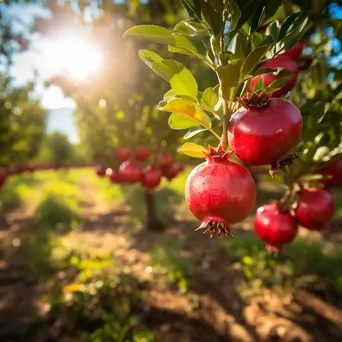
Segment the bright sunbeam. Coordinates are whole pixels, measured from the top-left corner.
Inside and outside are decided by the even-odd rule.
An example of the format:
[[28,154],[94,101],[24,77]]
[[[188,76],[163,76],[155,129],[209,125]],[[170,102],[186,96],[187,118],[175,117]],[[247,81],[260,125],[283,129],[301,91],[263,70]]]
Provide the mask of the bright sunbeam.
[[54,42],[53,47],[48,52],[49,62],[59,71],[65,72],[72,79],[83,80],[100,69],[103,56],[97,48],[91,45],[80,36],[71,36],[60,38]]

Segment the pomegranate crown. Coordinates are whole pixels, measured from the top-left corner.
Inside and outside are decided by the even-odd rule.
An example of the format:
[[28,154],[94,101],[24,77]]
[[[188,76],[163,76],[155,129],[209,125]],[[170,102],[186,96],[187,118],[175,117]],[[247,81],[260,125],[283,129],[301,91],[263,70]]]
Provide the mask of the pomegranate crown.
[[268,105],[271,100],[270,94],[265,93],[265,92],[259,95],[255,92],[250,95],[248,94],[244,96],[245,97],[239,99],[239,101],[242,105],[244,107],[247,109],[254,107],[260,108],[265,106]]
[[206,158],[208,161],[212,161],[213,160],[217,162],[228,159],[232,152],[227,152],[222,146],[218,146],[215,150],[215,148],[211,146],[209,146],[209,152],[202,152],[205,154]]

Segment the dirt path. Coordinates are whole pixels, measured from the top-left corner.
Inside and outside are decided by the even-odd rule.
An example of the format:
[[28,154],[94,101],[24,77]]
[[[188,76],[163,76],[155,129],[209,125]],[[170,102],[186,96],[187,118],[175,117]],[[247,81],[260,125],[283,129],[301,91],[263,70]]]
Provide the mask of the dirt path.
[[[167,234],[173,239],[181,240],[183,244],[182,255],[194,261],[196,268],[191,288],[186,294],[182,294],[175,288],[156,282],[156,276],[151,266],[148,252],[153,248],[161,245],[165,239],[163,234],[152,232],[146,233],[139,224],[131,227],[130,234],[126,230],[130,210],[126,207],[117,208],[103,204],[98,200],[96,191],[84,177],[80,182],[82,191],[83,223],[81,229],[67,234],[66,238],[83,248],[106,252],[114,252],[117,263],[126,267],[143,283],[146,291],[143,307],[135,309],[145,325],[156,332],[158,342],[257,342],[261,341],[280,342],[342,342],[342,311],[331,302],[322,300],[319,296],[303,291],[291,295],[281,296],[266,290],[248,299],[243,299],[236,287],[242,273],[234,268],[234,261],[223,254],[216,239],[209,239],[192,232],[197,223],[189,221],[177,222],[167,229]],[[10,215],[10,226],[1,230],[0,293],[0,340],[6,342],[15,341],[35,342],[52,341],[61,342],[65,338],[60,336],[52,338],[53,334],[46,325],[40,329],[39,322],[25,326],[35,315],[43,321],[49,309],[40,298],[52,287],[49,281],[38,285],[28,278],[25,268],[27,263],[25,251],[25,240],[35,229],[30,220],[31,213],[27,213],[21,208]],[[23,339],[20,335],[11,333],[20,323]]]

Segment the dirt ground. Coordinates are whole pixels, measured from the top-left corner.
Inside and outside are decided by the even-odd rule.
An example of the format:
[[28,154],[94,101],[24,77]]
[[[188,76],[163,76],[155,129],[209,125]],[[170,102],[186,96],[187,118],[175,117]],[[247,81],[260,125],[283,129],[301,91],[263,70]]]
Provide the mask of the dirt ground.
[[[146,296],[143,307],[135,309],[148,329],[156,330],[157,342],[257,342],[261,341],[280,342],[342,342],[342,298],[337,294],[330,292],[299,291],[293,294],[279,295],[269,290],[247,298],[242,298],[236,284],[241,277],[241,271],[234,269],[234,260],[222,252],[218,245],[218,239],[210,239],[192,231],[197,222],[187,221],[176,222],[166,230],[169,235],[184,242],[183,254],[196,262],[197,267],[190,291],[184,295],[175,289],[151,281],[154,275],[145,271],[149,264],[148,251],[159,244],[163,238],[162,233],[151,232],[147,233],[142,230],[129,234],[122,228],[129,213],[129,208],[112,208],[100,206],[90,201],[83,204],[87,208],[82,229],[68,234],[69,238],[81,245],[105,251],[114,251],[117,259],[124,264],[131,265],[137,277],[145,280]],[[7,342],[79,341],[76,336],[59,335],[58,327],[53,323],[47,326],[27,324],[35,317],[45,318],[50,308],[42,300],[42,296],[49,291],[51,285],[49,281],[38,285],[29,278],[25,269],[27,258],[25,248],[25,240],[28,234],[34,230],[31,220],[31,211],[25,207],[14,211],[7,216],[8,224],[1,227],[0,233],[2,249],[0,255],[0,341]],[[13,337],[12,331],[19,326],[23,331],[24,340]]]

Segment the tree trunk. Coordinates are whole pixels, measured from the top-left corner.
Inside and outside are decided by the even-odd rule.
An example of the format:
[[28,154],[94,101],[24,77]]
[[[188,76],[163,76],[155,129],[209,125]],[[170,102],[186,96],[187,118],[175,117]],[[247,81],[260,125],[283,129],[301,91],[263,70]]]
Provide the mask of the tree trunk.
[[153,191],[145,190],[145,199],[147,215],[147,220],[146,224],[147,230],[156,231],[162,231],[165,229],[165,225],[161,222],[160,221],[157,216],[155,204],[155,194]]

